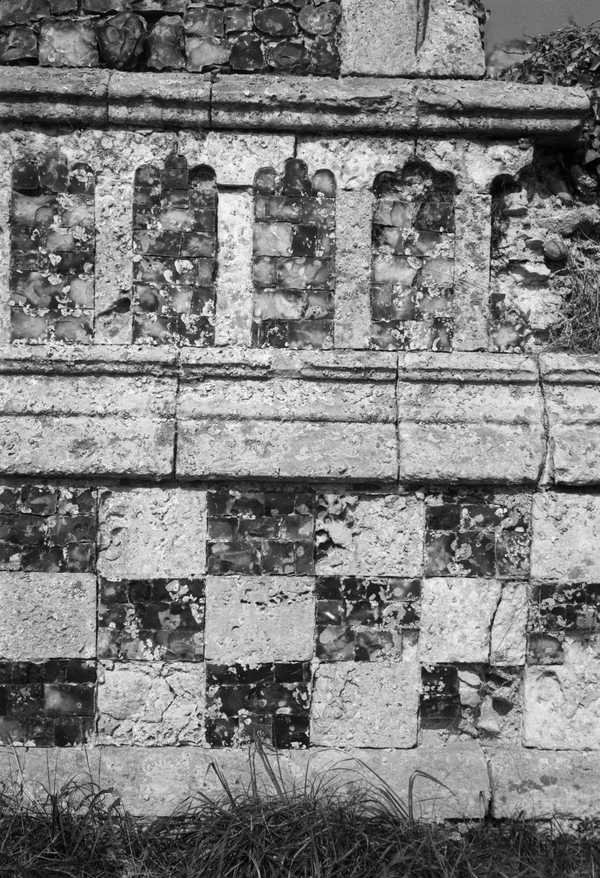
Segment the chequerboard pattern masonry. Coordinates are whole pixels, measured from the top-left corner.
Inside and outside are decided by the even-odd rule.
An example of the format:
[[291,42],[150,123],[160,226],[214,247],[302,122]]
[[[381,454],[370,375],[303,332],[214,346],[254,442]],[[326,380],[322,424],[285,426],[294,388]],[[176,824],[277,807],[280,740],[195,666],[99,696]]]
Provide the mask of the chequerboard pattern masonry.
[[426,816],[597,814],[600,773],[600,359],[549,352],[547,344],[566,292],[563,269],[570,247],[600,248],[600,203],[570,204],[553,192],[546,141],[571,142],[589,105],[581,90],[485,82],[478,4],[466,0],[419,2],[140,2],[35,0],[5,4],[0,14],[0,63],[0,94],[0,775],[19,776],[33,792],[46,782],[49,757],[59,778],[90,772],[138,814],[166,813],[189,795],[214,788],[208,765],[217,759],[234,786],[248,775],[248,747],[259,740],[278,750],[282,772],[299,779],[348,757],[360,757],[404,794],[410,773],[420,767],[447,784],[450,793],[423,780],[416,799]]

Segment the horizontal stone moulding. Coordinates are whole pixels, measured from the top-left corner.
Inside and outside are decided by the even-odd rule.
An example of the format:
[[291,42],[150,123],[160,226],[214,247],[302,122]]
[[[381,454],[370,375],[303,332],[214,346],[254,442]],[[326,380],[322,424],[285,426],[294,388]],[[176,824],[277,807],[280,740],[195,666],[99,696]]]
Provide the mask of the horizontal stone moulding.
[[77,122],[80,127],[128,126],[150,128],[170,128],[348,132],[415,133],[428,132],[497,137],[535,136],[567,139],[575,134],[589,109],[589,100],[582,89],[543,85],[527,85],[494,81],[404,79],[400,78],[350,77],[343,79],[249,75],[221,76],[212,83],[209,77],[186,73],[113,73],[102,71],[0,67],[0,118],[14,124],[30,122],[49,124]]
[[399,357],[398,399],[399,475],[401,481],[412,482],[427,480],[446,482],[534,483],[539,479],[545,456],[546,445],[543,403],[535,360],[521,357],[481,354],[404,354]]
[[175,475],[188,479],[250,478],[417,483],[538,484],[564,486],[593,486],[600,483],[600,443],[595,439],[600,421],[600,367],[592,356],[542,355],[539,361],[521,354],[445,353],[399,353],[383,351],[253,349],[238,347],[176,349],[170,346],[52,345],[5,345],[0,348],[0,474],[23,475],[127,476],[164,479]]
[[499,819],[513,818],[518,813],[537,819],[551,819],[555,817],[563,817],[585,819],[599,816],[598,781],[600,774],[600,753],[565,750],[557,752],[523,748],[518,746],[503,746],[490,750],[490,775],[493,780],[494,795],[492,808],[493,816]]
[[575,356],[555,354],[541,356],[540,364],[550,431],[552,439],[551,447],[550,474],[557,485],[577,485],[596,484],[600,482],[600,362],[596,356]]

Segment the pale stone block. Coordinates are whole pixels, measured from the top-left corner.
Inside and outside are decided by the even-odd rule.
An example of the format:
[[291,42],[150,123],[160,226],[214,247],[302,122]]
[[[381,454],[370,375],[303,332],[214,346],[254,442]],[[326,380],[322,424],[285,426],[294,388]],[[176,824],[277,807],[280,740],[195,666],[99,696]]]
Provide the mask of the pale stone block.
[[580,819],[597,819],[600,815],[600,800],[598,796],[598,779],[600,775],[600,754],[596,752],[583,752],[575,750],[556,752],[526,749],[520,746],[497,747],[490,751],[490,770],[494,793],[493,802],[493,817],[500,819],[504,818],[513,819],[517,813],[537,820],[561,817]]
[[337,348],[368,348],[370,340],[370,320],[371,242],[372,232],[373,194],[369,191],[350,192],[342,190],[338,192],[336,202],[337,264],[334,341]]
[[206,538],[206,492],[187,489],[138,488],[129,490],[105,491],[101,497],[99,513],[99,538],[98,573],[110,579],[133,578],[133,579],[194,576],[205,572],[206,564],[205,544]]
[[0,469],[7,473],[28,473],[91,475],[164,475],[172,471],[174,447],[174,414],[176,379],[147,376],[107,376],[83,375],[5,374],[0,377]]
[[320,665],[316,671],[311,712],[311,743],[318,746],[357,747],[391,747],[406,748],[415,747],[417,740],[417,720],[419,697],[419,664],[412,662],[336,662]]
[[563,644],[564,663],[560,665],[530,666],[526,668],[524,682],[524,746],[558,750],[568,749],[581,750],[600,750],[600,640],[596,637],[587,642],[567,638]]
[[342,0],[341,44],[340,49],[342,75],[366,74],[371,75],[402,76],[414,73],[416,65],[415,52],[418,22],[418,0],[381,0],[377,3],[366,3],[362,0]]
[[[326,139],[310,137],[300,138],[297,149],[298,158],[304,160],[310,168],[326,168],[332,171],[336,179],[338,195],[345,190],[367,190],[372,193],[375,179],[381,172],[400,170],[415,154],[415,145],[413,139],[399,140],[386,137],[369,138],[359,137],[346,137],[334,135]],[[338,249],[344,245],[343,236],[340,232],[339,220],[344,219],[338,206],[337,235]]]
[[[505,175],[515,177],[533,161],[533,145],[530,140],[522,139],[517,142],[511,142],[486,139],[476,140],[460,138],[428,137],[416,140],[415,157],[429,164],[436,170],[453,173],[458,185],[458,199],[468,206],[468,195],[461,195],[465,190],[482,195],[489,194],[493,183],[500,176]],[[473,82],[472,87],[478,88]]]
[[124,418],[0,416],[0,471],[7,474],[81,475],[148,476],[166,475],[172,471],[174,431],[174,423],[147,418],[139,418],[128,421]]
[[94,302],[95,316],[95,341],[110,343],[131,343],[132,327],[131,297],[133,277],[132,225],[133,181],[135,168],[116,169],[110,161],[96,178],[96,233]]
[[422,663],[427,664],[458,662],[473,663],[488,662],[490,657],[491,633],[492,622],[501,597],[502,584],[496,580],[475,578],[433,578],[424,580],[422,587],[421,622],[419,641],[419,655]]
[[98,738],[101,743],[135,746],[202,745],[204,741],[203,712],[205,697],[205,673],[203,664],[193,663],[132,662],[125,664],[105,664],[98,669]]
[[288,422],[249,419],[236,422],[213,418],[193,420],[180,419],[178,430],[178,453],[177,474],[181,477],[204,476],[241,477],[320,478],[388,481],[394,479],[397,472],[395,427],[391,424],[332,423]]
[[[179,143],[190,164],[206,163],[214,169],[219,186],[250,187],[254,185],[254,178],[258,170],[264,167],[282,168],[286,160],[294,155],[294,136],[263,133],[255,134],[246,132],[242,134],[217,131],[211,131],[205,136],[200,136],[195,132],[181,132]],[[225,194],[220,192],[219,197]]]
[[488,345],[489,291],[491,240],[491,195],[478,195],[464,190],[457,194],[455,205],[455,228],[454,325],[453,350],[485,350]]
[[424,22],[422,41],[417,52],[417,70],[419,74],[427,76],[463,77],[483,77],[485,73],[485,58],[479,22],[473,10],[463,5],[445,0],[427,0],[427,18]]
[[1,572],[0,577],[0,601],[3,607],[0,624],[0,656],[3,661],[38,661],[50,658],[94,658],[96,649],[96,583],[94,575],[78,573],[37,573]]
[[208,376],[202,380],[182,383],[178,400],[178,417],[183,420],[222,416],[225,412],[230,418],[245,419],[260,418],[278,420],[321,422],[337,422],[394,423],[395,396],[392,382],[323,381],[274,376],[268,380],[249,380],[242,377],[214,378]]
[[216,313],[215,344],[220,345],[250,345],[253,302],[252,262],[253,214],[253,195],[249,192],[220,191],[219,195],[218,208],[218,266],[216,296]]
[[9,141],[3,136],[0,140],[0,343],[7,343],[10,339],[10,203],[12,195],[12,160]]
[[[46,801],[50,775],[50,786],[57,789],[67,782],[96,783],[100,789],[111,789],[130,813],[141,816],[167,816],[190,797],[200,793],[213,797],[222,794],[222,788],[211,764],[218,763],[234,793],[246,790],[250,782],[251,763],[246,749],[223,749],[216,756],[214,750],[197,746],[165,747],[130,747],[99,746],[83,748],[0,748],[0,780],[22,787],[31,798]],[[307,776],[310,783],[327,775],[339,783],[340,761],[356,766],[356,773],[344,772],[344,784],[363,786],[374,779],[368,770],[359,768],[356,760],[360,760],[386,780],[399,797],[406,799],[410,777],[419,769],[442,781],[446,788],[424,778],[418,777],[413,789],[415,817],[430,820],[483,817],[491,796],[485,755],[477,741],[451,740],[435,747],[424,745],[411,749],[321,749],[282,751],[278,752],[278,767],[286,789],[303,788]],[[256,783],[261,791],[272,793],[272,782],[259,759],[254,766]],[[587,795],[587,816],[598,812],[597,789],[594,784],[595,800],[591,800],[591,785],[585,785],[585,793],[573,791],[574,797]],[[578,779],[582,777],[582,762],[589,772],[594,768],[585,755],[572,753]],[[544,764],[551,758],[567,755],[540,753],[540,762]],[[514,757],[523,753],[518,766],[530,754],[515,747]],[[503,752],[508,767],[512,766],[511,751]],[[533,796],[540,786],[532,788]]]
[[316,566],[316,575],[355,575],[415,577],[422,575],[423,567],[424,520],[424,503],[419,497],[399,495],[365,496],[327,494],[320,497],[319,504],[316,539],[319,555]]
[[600,438],[598,434],[598,424],[600,420],[600,370],[595,356],[547,355],[541,359],[541,365],[550,433],[552,458],[551,465],[555,483],[561,485],[575,485],[598,484],[600,480]]
[[556,580],[566,582],[600,582],[600,554],[597,549],[600,542],[600,496],[585,494],[565,494],[551,492],[535,495],[533,506],[531,573],[532,580]]
[[525,664],[527,631],[528,609],[527,586],[525,582],[507,582],[502,584],[502,590],[499,602],[496,608],[491,629],[491,641],[490,664],[497,667],[517,667]]
[[314,580],[308,577],[256,576],[211,576],[207,578],[206,593],[205,657],[207,661],[223,664],[237,663],[254,667],[261,663],[297,661],[310,661],[314,649],[315,615]]
[[400,480],[410,482],[425,480],[444,482],[473,481],[508,483],[537,481],[544,462],[546,449],[543,416],[543,403],[538,384],[538,375],[535,363],[527,358],[473,354],[437,354],[400,354],[398,387]]

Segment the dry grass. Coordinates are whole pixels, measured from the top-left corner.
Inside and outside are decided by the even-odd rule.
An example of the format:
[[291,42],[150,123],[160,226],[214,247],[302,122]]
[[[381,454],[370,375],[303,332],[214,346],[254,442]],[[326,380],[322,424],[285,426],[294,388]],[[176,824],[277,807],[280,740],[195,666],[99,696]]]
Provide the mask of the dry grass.
[[550,340],[551,348],[577,353],[600,353],[600,272],[597,266],[587,259],[571,254],[567,266],[567,278],[569,290],[563,306],[561,319],[552,332]]
[[557,822],[541,830],[523,819],[500,822],[483,820],[457,826],[424,824],[411,816],[411,787],[406,805],[381,779],[357,765],[352,787],[327,777],[305,782],[300,789],[287,789],[278,773],[276,759],[269,760],[264,753],[259,755],[272,784],[268,793],[259,793],[254,766],[247,790],[234,794],[223,774],[219,774],[224,794],[216,799],[199,798],[176,815],[146,823],[135,820],[97,788],[71,785],[35,804],[18,793],[0,795],[0,875],[15,878],[179,878],[598,878],[600,874],[600,838],[597,825],[581,825],[577,832],[563,833]]

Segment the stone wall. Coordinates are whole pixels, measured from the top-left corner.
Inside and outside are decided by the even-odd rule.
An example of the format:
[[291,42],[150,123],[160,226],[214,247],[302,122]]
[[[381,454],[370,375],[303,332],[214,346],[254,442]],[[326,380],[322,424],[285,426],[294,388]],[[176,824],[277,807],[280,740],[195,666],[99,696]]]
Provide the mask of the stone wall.
[[[193,792],[212,792],[219,781],[208,767],[216,759],[234,787],[248,779],[248,746],[259,739],[276,749],[285,778],[299,780],[349,757],[363,759],[405,796],[411,772],[420,767],[446,784],[449,792],[421,778],[416,805],[427,817],[597,815],[600,741],[599,443],[600,367],[597,357],[552,352],[547,343],[565,290],[565,254],[572,245],[596,253],[598,198],[562,192],[545,172],[548,150],[572,143],[589,102],[579,90],[433,78],[454,73],[477,77],[481,51],[476,4],[383,3],[372,14],[364,3],[342,2],[337,37],[342,72],[364,74],[338,79],[142,72],[77,71],[0,70],[0,586],[0,771],[37,792],[51,760],[56,779],[89,776],[115,788],[134,814],[166,813]],[[53,2],[3,7],[3,39],[91,27],[96,41],[117,15],[136,20],[150,42],[170,27],[183,28],[186,44],[211,46],[211,70],[230,63],[223,21],[242,21],[247,45],[274,22],[307,32],[306,47],[330,38],[320,20],[338,21],[337,4],[70,4]],[[458,21],[472,53],[442,55]]]

